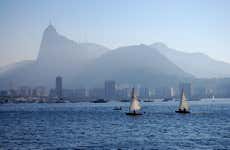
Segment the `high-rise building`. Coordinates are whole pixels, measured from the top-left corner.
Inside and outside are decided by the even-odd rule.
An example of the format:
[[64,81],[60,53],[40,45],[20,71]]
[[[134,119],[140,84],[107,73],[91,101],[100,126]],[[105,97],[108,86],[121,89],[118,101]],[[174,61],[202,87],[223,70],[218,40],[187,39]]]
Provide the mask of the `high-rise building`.
[[172,86],[170,89],[170,97],[174,97],[176,92],[175,91],[175,90]]
[[63,97],[74,98],[75,94],[75,91],[72,89],[63,89],[62,91],[62,95]]
[[104,87],[105,93],[105,97],[108,98],[113,98],[115,96],[116,92],[116,85],[115,81],[111,80],[106,80],[105,83]]
[[1,90],[0,92],[0,96],[4,97],[8,96],[8,91],[6,90]]
[[48,95],[46,92],[46,91],[45,87],[41,86],[37,86],[39,87],[35,87],[32,91],[32,96],[37,97],[43,97]]
[[130,97],[131,89],[129,88],[118,88],[120,89],[116,89],[116,96],[117,98],[121,98],[125,99]]
[[205,98],[206,96],[210,97],[214,96],[212,95],[214,94],[207,95],[209,94],[206,95],[206,91],[208,90],[204,87],[194,87],[193,90],[193,97],[198,98]]
[[23,87],[19,87],[18,92],[19,96],[26,97],[32,96],[31,95],[31,88],[27,86],[21,86]]
[[180,83],[179,86],[179,92],[180,94],[183,88],[185,94],[187,98],[187,99],[191,99],[192,97],[192,92],[191,83]]
[[49,93],[49,97],[54,98],[52,97],[56,97],[56,89],[50,89]]
[[104,88],[92,88],[94,89],[89,89],[89,97],[92,98],[103,98],[104,96]]
[[19,94],[18,90],[14,89],[10,89],[8,92],[8,95],[11,97],[15,97],[19,96]]
[[77,97],[84,98],[88,96],[87,89],[85,88],[78,88],[80,89],[76,89],[75,92],[75,96]]
[[142,98],[149,98],[150,96],[150,92],[149,88],[140,88],[140,91],[139,96]]
[[63,98],[62,97],[62,77],[58,76],[57,78],[56,76],[56,94],[59,99]]
[[159,87],[155,89],[155,97],[158,98],[167,98],[172,97],[171,88],[167,87]]

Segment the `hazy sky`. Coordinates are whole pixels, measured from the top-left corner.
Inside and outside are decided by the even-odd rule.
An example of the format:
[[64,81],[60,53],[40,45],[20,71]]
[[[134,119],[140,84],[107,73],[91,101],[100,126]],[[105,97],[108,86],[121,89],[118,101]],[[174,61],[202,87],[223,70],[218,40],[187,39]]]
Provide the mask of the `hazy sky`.
[[149,44],[160,41],[166,43],[169,47],[189,52],[203,52],[216,59],[230,62],[230,0],[139,0],[0,0],[0,66],[24,59],[36,59],[43,30],[48,26],[50,19],[58,31],[58,32],[77,42],[92,42],[104,45],[111,48],[115,48],[119,46],[144,43]]

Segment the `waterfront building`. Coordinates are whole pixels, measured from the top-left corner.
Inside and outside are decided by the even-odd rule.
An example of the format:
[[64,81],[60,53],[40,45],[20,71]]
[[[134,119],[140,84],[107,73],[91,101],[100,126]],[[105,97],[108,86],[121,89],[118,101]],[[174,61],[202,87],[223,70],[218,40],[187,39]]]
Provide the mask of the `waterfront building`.
[[46,88],[42,86],[37,86],[39,87],[35,87],[32,91],[32,96],[35,97],[43,97],[48,95],[46,91]]
[[56,96],[60,99],[61,99],[63,95],[62,94],[63,90],[62,89],[62,77],[58,76],[57,78],[56,76]]
[[20,87],[19,87],[18,91],[18,95],[22,97],[30,97],[32,95],[31,88],[27,86],[22,86]]
[[117,98],[121,98],[126,99],[130,97],[131,89],[129,88],[118,88],[120,89],[116,89],[116,96]]
[[56,90],[54,89],[50,89],[49,93],[49,97],[52,98],[56,97]]
[[84,98],[88,96],[88,92],[86,88],[78,88],[80,89],[76,89],[75,92],[75,96],[80,98]]
[[113,98],[115,96],[116,92],[116,85],[115,81],[111,80],[106,80],[104,85],[105,97],[108,98]]
[[194,86],[193,93],[193,97],[195,98],[199,98],[212,97],[213,94],[211,94],[207,93],[207,89],[204,87],[197,87],[195,88]]
[[139,97],[144,98],[149,98],[150,96],[150,92],[149,88],[140,88],[140,90]]
[[172,92],[170,87],[159,87],[155,89],[155,97],[158,98],[167,98],[172,97]]
[[92,98],[104,98],[105,94],[104,92],[104,88],[92,88],[94,89],[89,89],[89,97]]
[[71,89],[63,89],[62,92],[62,98],[64,97],[67,98],[65,97],[70,98],[74,98],[75,96],[75,90]]
[[1,90],[0,92],[0,96],[3,97],[9,96],[8,95],[8,91],[6,90]]

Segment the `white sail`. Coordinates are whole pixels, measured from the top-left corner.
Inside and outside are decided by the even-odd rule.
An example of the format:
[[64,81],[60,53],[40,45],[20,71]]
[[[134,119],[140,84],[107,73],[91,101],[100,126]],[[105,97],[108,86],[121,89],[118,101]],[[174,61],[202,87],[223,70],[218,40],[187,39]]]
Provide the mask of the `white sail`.
[[181,99],[179,107],[179,110],[184,110],[189,111],[189,107],[185,94],[183,88],[182,90]]
[[215,100],[215,96],[213,94],[212,100]]
[[133,87],[132,92],[131,100],[130,109],[129,107],[130,112],[137,111],[141,109],[140,103],[139,102],[136,96],[135,97],[135,92]]

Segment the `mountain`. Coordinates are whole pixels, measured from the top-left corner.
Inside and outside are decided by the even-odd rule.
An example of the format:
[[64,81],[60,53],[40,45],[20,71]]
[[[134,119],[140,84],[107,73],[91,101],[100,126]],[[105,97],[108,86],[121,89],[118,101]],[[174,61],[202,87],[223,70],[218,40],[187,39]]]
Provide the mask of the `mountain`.
[[193,78],[193,76],[185,72],[166,57],[159,52],[157,48],[152,48],[145,45],[138,45],[116,48],[118,49],[111,50],[103,46],[91,43],[78,43],[73,41],[58,33],[52,25],[49,25],[45,30],[42,38],[38,56],[35,61],[18,63],[22,65],[14,65],[17,66],[0,73],[0,88],[8,87],[9,83],[13,83],[16,86],[45,86],[50,88],[55,86],[55,78],[59,75],[63,77],[63,83],[65,88],[75,88],[79,86],[97,86],[104,83],[104,80],[110,79],[115,80],[118,82],[140,84],[150,87],[154,87],[176,85],[181,81]]
[[14,63],[4,66],[0,68],[0,74],[6,73],[6,72],[10,73],[10,72],[15,70],[16,69],[26,68],[28,66],[34,63],[36,61],[30,60],[24,60],[26,61],[22,61]]
[[53,67],[54,65],[58,67],[58,69],[63,68],[65,68],[68,64],[69,68],[71,66],[75,67],[75,69],[82,66],[82,63],[87,63],[89,59],[90,60],[98,57],[108,50],[108,49],[102,46],[96,44],[88,43],[77,43],[63,36],[56,32],[56,29],[51,25],[49,25],[44,32],[42,40],[40,47],[39,54],[37,59],[37,63],[40,65],[45,65],[45,66],[49,65]]
[[86,65],[103,54],[107,51],[109,50],[109,49],[99,45],[91,43],[77,43],[57,33],[56,29],[51,25],[49,25],[45,30],[43,36],[38,57],[37,60],[36,72],[40,74],[42,78],[42,80],[46,79],[46,82],[53,81],[56,76],[59,75],[66,79],[65,82],[66,84],[71,83],[84,67]]
[[188,53],[169,48],[164,44],[162,43],[155,43],[149,46],[155,49],[156,49],[162,54],[167,57],[167,58],[178,66],[186,72],[187,72],[199,78],[217,78],[230,77],[230,64],[220,61],[215,60],[204,54],[200,53]]
[[133,46],[122,47],[111,51],[109,51],[97,59],[87,66],[80,76],[78,76],[78,80],[80,84],[86,83],[90,86],[98,85],[108,79],[112,79],[124,83],[133,83],[142,84],[151,87],[156,87],[168,85],[177,85],[179,81],[188,78],[192,78],[192,76],[186,73],[170,61],[164,56],[156,50],[145,45],[135,45]]
[[[27,65],[21,65],[22,67],[16,64],[12,66],[18,66],[11,69],[7,69],[3,70],[0,74],[0,79],[1,87],[7,87],[11,81],[17,86],[26,85],[31,85],[35,86],[42,85],[49,87],[54,87],[55,77],[59,75],[63,76],[65,83],[70,83],[74,80],[75,76],[81,72],[82,68],[93,60],[99,57],[106,52],[110,50],[103,46],[98,45],[93,43],[77,43],[59,34],[53,26],[49,25],[45,30],[42,38],[38,56],[36,60],[32,62]],[[24,64],[22,62],[18,64]]]

